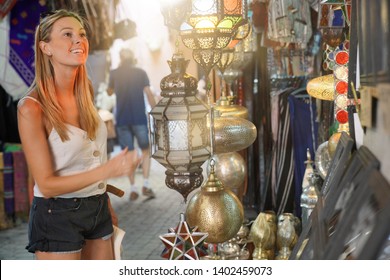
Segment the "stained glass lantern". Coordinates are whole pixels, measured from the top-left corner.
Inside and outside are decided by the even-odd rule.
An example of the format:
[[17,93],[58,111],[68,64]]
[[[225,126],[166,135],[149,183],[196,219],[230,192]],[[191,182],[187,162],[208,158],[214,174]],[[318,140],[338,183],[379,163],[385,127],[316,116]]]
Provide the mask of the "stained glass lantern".
[[322,34],[323,41],[327,44],[333,47],[337,46],[343,42],[345,38],[344,29],[346,22],[345,8],[349,1],[341,0],[323,0],[319,2],[318,21],[318,28]]
[[247,0],[192,0],[192,9],[191,14],[188,21],[189,24],[196,29],[209,28],[228,28],[233,29],[244,23],[247,18]]
[[180,33],[183,44],[188,48],[193,49],[193,58],[203,69],[207,77],[212,68],[222,57],[222,49],[228,46],[231,41],[237,33],[239,27],[247,23],[247,0],[192,0],[192,7],[190,15],[187,21],[180,27]]
[[210,158],[210,152],[209,129],[207,125],[207,116],[209,109],[207,105],[196,96],[197,90],[197,80],[193,77],[185,72],[188,65],[189,61],[184,59],[182,53],[175,53],[172,58],[172,61],[168,61],[172,73],[162,79],[160,83],[162,99],[158,103],[151,111],[152,123],[154,130],[151,134],[151,153],[152,157],[166,168],[166,178],[165,182],[167,186],[181,193],[185,201],[189,193],[202,185],[203,178],[201,165]]
[[176,1],[164,1],[164,2],[161,6],[161,12],[164,18],[164,22],[166,26],[170,28],[175,30],[179,30],[182,24],[188,17],[191,11],[191,0],[178,0]]

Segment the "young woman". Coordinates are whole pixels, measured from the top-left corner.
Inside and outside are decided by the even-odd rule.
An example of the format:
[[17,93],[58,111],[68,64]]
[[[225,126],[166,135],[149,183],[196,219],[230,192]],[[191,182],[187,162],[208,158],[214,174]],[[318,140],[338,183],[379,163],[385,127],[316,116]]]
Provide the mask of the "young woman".
[[87,75],[85,64],[88,56],[89,45],[84,21],[78,14],[64,10],[58,10],[42,18],[35,32],[35,79],[27,95],[20,100],[18,107],[18,125],[23,148],[29,168],[35,181],[33,202],[30,214],[28,251],[34,253],[37,259],[113,259],[111,237],[113,230],[106,191],[106,179],[114,177],[129,175],[134,171],[141,160],[133,158],[126,148],[117,156],[107,161],[106,147],[107,143],[107,131],[94,106],[92,87]]

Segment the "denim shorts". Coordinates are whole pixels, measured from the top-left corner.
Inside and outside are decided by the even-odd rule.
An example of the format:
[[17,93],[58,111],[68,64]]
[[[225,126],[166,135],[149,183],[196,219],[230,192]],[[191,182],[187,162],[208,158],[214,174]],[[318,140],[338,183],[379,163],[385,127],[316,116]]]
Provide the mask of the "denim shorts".
[[108,195],[104,193],[105,194],[82,198],[50,198],[34,197],[30,211],[28,237],[29,237],[29,243],[26,249],[33,254],[35,251],[50,252],[74,252],[81,251],[86,239],[103,239],[108,238],[113,234],[113,229],[110,211],[108,207]]
[[134,150],[134,136],[137,141],[138,145],[142,150],[150,148],[149,147],[149,133],[148,126],[146,125],[130,125],[126,126],[117,126],[117,137],[118,141],[121,146],[122,149],[126,147],[130,150]]

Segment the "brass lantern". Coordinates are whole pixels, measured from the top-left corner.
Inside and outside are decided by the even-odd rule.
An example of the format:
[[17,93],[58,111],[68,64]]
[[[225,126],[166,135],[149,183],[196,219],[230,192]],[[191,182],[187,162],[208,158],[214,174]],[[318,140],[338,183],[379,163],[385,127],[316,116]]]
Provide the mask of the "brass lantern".
[[189,202],[186,211],[186,215],[188,223],[191,227],[198,226],[199,231],[208,233],[208,236],[205,241],[211,243],[222,243],[236,236],[243,222],[244,216],[244,211],[242,203],[232,191],[225,187],[215,174],[213,159],[210,163],[210,173],[208,179],[202,187],[192,197]]
[[207,116],[209,109],[207,105],[196,96],[197,90],[197,80],[193,77],[185,72],[188,65],[189,61],[184,59],[182,53],[177,53],[172,56],[172,61],[168,61],[172,73],[162,79],[160,83],[162,99],[158,103],[150,112],[152,119],[154,130],[151,134],[151,153],[152,157],[166,168],[166,185],[182,194],[185,202],[189,193],[202,185],[203,178],[201,165],[210,158],[209,133],[209,129],[207,125]]

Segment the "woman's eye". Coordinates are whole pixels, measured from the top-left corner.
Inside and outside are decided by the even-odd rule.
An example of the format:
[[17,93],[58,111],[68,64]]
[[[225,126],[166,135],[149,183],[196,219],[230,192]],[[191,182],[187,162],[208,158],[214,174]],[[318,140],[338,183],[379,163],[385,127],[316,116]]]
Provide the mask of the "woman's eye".
[[65,34],[64,32],[64,36],[69,37],[73,36],[72,35],[70,32],[66,32]]

